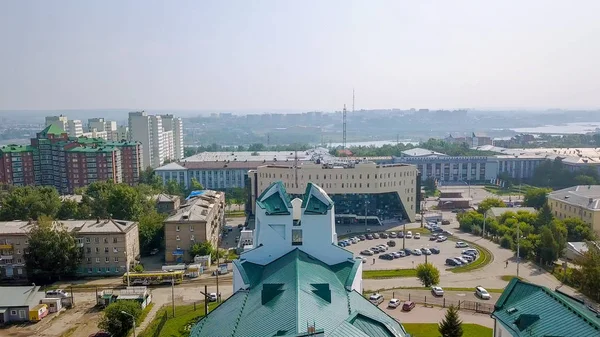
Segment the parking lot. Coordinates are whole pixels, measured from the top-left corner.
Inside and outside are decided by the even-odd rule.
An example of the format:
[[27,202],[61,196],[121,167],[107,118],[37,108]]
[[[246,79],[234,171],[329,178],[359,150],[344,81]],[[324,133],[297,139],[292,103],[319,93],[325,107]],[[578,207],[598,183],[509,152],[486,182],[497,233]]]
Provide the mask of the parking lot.
[[[402,250],[403,242],[403,238],[391,238],[384,239],[383,238],[362,241],[343,248],[353,252],[356,257],[360,256],[364,257],[368,260],[363,265],[363,270],[407,269],[414,268],[419,264],[425,262],[426,255],[417,256],[411,255],[390,260],[379,259],[379,255]],[[431,248],[435,247],[439,249],[440,253],[427,256],[427,261],[437,266],[441,274],[446,273],[445,269],[450,267],[445,265],[446,259],[461,256],[461,251],[467,248],[455,248],[456,241],[447,240],[443,242],[429,241],[430,234],[422,234],[420,239],[409,238],[405,239],[405,247],[411,249]],[[360,254],[361,250],[366,250],[381,244],[386,244],[391,240],[397,243],[395,247],[389,247],[387,252],[377,253],[372,256],[365,256]]]

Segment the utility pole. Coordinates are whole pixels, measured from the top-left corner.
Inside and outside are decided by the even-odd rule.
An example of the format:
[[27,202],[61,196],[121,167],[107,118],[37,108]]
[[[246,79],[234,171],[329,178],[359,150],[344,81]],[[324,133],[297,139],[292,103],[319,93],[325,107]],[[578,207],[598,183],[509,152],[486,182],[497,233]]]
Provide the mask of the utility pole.
[[344,103],[343,114],[343,147],[344,151],[346,149],[347,129],[347,115],[346,106]]
[[368,202],[369,201],[365,200],[365,232],[367,229],[367,208]]
[[482,238],[485,238],[485,226],[486,222],[487,212],[485,213],[484,214],[483,227],[482,234]]
[[520,229],[519,222],[517,222],[517,269],[516,274],[517,278],[519,277],[519,273],[520,255]]
[[406,227],[406,220],[403,224],[403,250],[405,249],[405,242],[406,230],[405,225]]
[[209,311],[208,306],[209,300],[209,296],[207,288],[207,285],[205,285],[204,288],[204,292],[201,291],[199,292],[205,296],[205,316],[208,315]]
[[172,309],[173,317],[175,317],[175,311],[174,294],[174,277],[175,276],[171,275],[172,297]]

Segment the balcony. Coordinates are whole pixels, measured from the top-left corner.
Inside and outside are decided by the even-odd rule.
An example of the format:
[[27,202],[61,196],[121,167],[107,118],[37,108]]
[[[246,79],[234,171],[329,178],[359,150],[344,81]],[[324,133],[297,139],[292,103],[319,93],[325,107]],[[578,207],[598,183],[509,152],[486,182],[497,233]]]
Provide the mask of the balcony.
[[13,255],[0,255],[0,259],[3,260],[13,260]]
[[77,247],[82,248],[84,247],[84,243],[82,242],[77,242]]
[[11,244],[0,244],[0,250],[13,250],[13,245]]

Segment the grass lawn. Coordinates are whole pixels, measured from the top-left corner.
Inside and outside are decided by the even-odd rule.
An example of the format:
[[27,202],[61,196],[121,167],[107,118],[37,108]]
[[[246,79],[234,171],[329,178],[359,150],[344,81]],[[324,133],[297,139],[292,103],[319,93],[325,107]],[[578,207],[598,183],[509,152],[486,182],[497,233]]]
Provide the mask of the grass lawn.
[[383,279],[388,278],[409,277],[416,277],[416,269],[394,269],[392,270],[363,270],[363,279]]
[[473,262],[463,266],[460,266],[447,269],[452,272],[457,273],[469,272],[476,269],[482,268],[487,265],[493,261],[493,256],[489,250],[485,248],[475,244],[471,242],[469,242],[470,247],[477,249],[480,253],[477,259]]
[[[403,323],[404,328],[411,334],[411,337],[436,337],[440,336],[438,329],[438,324],[434,323]],[[467,324],[462,324],[463,332],[463,337],[492,337],[493,331],[491,328],[489,328],[475,324]]]
[[519,280],[523,280],[523,278],[519,277],[518,277],[515,275],[502,275],[501,278],[504,281],[510,282],[513,278],[518,278]]
[[228,217],[245,217],[246,215],[244,210],[234,210],[232,211],[225,211],[225,215]]
[[484,187],[485,190],[489,192],[500,196],[507,195],[512,195],[525,194],[531,187],[532,186],[522,184],[520,189],[519,190],[519,185],[514,185],[509,188],[502,188],[498,186],[492,185],[488,185]]
[[[166,311],[169,317],[160,332],[160,337],[184,337],[189,336],[190,330],[199,319],[204,316],[204,302],[200,302],[196,304],[196,310],[194,310],[194,305],[175,306],[175,316],[173,319],[171,306],[166,306],[158,311],[153,321],[148,326],[138,337],[148,337],[153,336],[155,331],[157,330],[160,319]],[[215,303],[209,303],[209,310],[213,309],[218,305]]]

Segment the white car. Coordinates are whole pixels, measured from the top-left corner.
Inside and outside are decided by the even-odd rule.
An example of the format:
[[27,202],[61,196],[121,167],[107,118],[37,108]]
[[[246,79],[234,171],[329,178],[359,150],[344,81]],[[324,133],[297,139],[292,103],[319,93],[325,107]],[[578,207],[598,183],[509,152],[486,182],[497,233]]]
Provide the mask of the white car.
[[459,261],[463,264],[467,264],[471,261],[469,261],[461,257],[454,257],[454,259]]
[[470,246],[467,243],[460,241],[455,244],[456,249],[457,248],[465,248]]
[[382,244],[377,246],[377,247],[381,248],[385,251],[387,251],[389,247],[388,246],[387,244]]
[[420,239],[421,238],[420,233],[415,233],[414,238],[415,239]]
[[411,255],[421,256],[422,254],[421,250],[417,249],[414,249],[411,253],[413,254]]
[[469,262],[473,262],[475,258],[473,256],[469,255],[463,255],[460,257],[468,261]]
[[359,242],[359,239],[355,237],[354,237],[349,240],[353,243],[351,244],[355,244]]
[[491,299],[491,295],[488,293],[486,289],[480,286],[477,286],[475,289],[475,295],[480,298],[486,300],[487,300]]
[[431,289],[432,294],[435,296],[442,296],[444,295],[444,291],[441,287],[437,286],[433,286]]
[[410,239],[411,237],[412,239],[412,233],[413,232],[409,231],[407,232],[405,237]]
[[388,304],[388,308],[398,308],[396,307],[400,306],[401,302],[399,299],[391,299]]
[[209,296],[209,302],[216,302],[218,297],[217,298],[217,294],[215,293],[210,293]]

